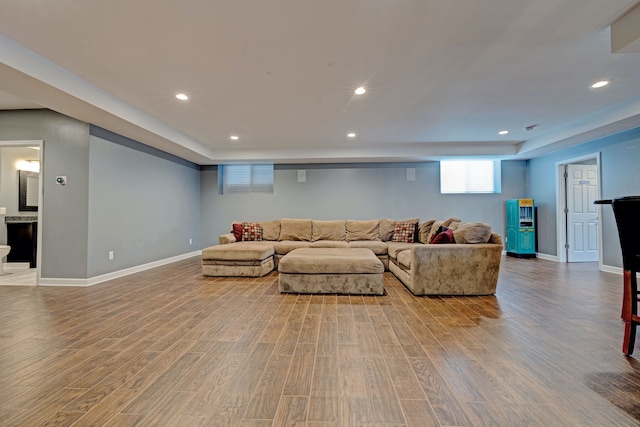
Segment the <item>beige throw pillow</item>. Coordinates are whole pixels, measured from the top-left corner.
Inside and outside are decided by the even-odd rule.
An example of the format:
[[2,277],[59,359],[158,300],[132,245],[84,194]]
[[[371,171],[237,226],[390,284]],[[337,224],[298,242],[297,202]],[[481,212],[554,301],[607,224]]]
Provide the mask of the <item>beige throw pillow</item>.
[[428,238],[433,225],[436,221],[437,220],[429,220],[420,224],[419,229],[419,241],[424,244],[425,244],[429,243]]
[[312,232],[312,219],[294,219],[284,218],[280,220],[280,232],[279,241],[289,240],[298,241],[310,241]]
[[480,222],[476,222],[472,223],[465,223],[458,227],[453,233],[455,241],[460,244],[468,244],[487,243],[491,236],[491,226],[488,224]]
[[379,220],[346,220],[346,237],[347,241],[370,240],[375,240],[380,241],[379,228]]
[[260,224],[262,228],[263,232],[262,236],[263,240],[273,241],[277,241],[279,237],[280,233],[280,220],[274,220],[266,222],[261,222]]
[[346,235],[345,220],[326,221],[314,220],[312,222],[312,241],[326,240],[339,241],[346,241]]

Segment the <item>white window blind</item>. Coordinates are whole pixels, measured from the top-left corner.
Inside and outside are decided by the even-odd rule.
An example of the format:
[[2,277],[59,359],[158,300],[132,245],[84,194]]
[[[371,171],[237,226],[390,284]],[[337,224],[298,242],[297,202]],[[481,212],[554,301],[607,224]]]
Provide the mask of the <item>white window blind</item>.
[[488,160],[448,160],[440,162],[440,179],[441,193],[445,194],[466,193],[501,193],[501,184],[500,161]]
[[273,164],[234,164],[230,165],[221,165],[222,173],[222,194],[226,194],[273,193],[273,182],[274,168]]

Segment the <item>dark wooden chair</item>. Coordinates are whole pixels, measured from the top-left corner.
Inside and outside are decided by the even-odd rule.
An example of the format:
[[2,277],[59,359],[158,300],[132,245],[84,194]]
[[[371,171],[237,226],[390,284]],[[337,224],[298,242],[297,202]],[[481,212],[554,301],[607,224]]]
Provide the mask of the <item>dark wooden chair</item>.
[[611,203],[616,220],[622,252],[624,276],[623,282],[624,288],[622,310],[622,318],[625,324],[623,347],[623,353],[628,356],[633,353],[636,335],[637,326],[640,322],[640,316],[638,316],[638,299],[637,274],[640,270],[640,195],[613,199]]

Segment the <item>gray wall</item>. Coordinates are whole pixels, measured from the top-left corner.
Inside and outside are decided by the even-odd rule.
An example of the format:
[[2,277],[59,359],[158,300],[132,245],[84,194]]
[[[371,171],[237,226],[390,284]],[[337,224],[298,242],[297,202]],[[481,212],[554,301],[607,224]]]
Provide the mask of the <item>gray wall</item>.
[[[216,244],[218,236],[229,231],[231,222],[235,220],[261,221],[284,217],[322,219],[357,219],[418,217],[422,220],[458,217],[466,221],[482,221],[491,224],[494,229],[504,236],[505,230],[505,199],[525,197],[525,161],[504,161],[502,165],[502,194],[444,195],[439,193],[439,162],[393,164],[276,165],[274,173],[274,195],[218,195],[218,173],[216,167],[204,167],[201,173],[201,229],[203,246]],[[297,183],[297,169],[306,169],[308,178],[305,183]],[[416,168],[416,181],[406,181],[406,168]]]
[[[43,192],[44,215],[41,216],[39,225],[42,229],[43,237],[41,242],[43,255],[41,273],[42,278],[87,278],[88,206],[89,130],[89,125],[48,110],[17,110],[13,111],[0,111],[0,140],[44,140],[42,179],[44,187]],[[54,183],[57,175],[67,175],[70,184],[63,187]]]
[[[200,249],[200,169],[195,165],[92,126],[89,146],[89,198],[88,275],[91,277],[179,255]],[[114,260],[108,261],[108,251],[114,251]]]
[[[199,241],[199,212],[200,177],[199,168],[191,163],[111,133],[48,110],[18,110],[14,111],[0,111],[0,141],[29,140],[44,140],[42,172],[43,188],[43,208],[39,224],[42,229],[42,251],[41,278],[84,279],[201,249]],[[66,175],[69,181],[64,187],[55,183],[55,176]],[[108,261],[108,250],[114,250],[115,260]]]
[[[593,141],[533,159],[528,161],[527,176],[527,194],[534,199],[538,208],[539,252],[557,256],[556,219],[556,163],[596,152],[601,152],[601,163],[602,197],[606,199],[623,196],[640,194],[640,128]],[[604,265],[622,267],[622,261],[615,219],[610,207],[603,206],[601,218],[603,233],[602,251]]]

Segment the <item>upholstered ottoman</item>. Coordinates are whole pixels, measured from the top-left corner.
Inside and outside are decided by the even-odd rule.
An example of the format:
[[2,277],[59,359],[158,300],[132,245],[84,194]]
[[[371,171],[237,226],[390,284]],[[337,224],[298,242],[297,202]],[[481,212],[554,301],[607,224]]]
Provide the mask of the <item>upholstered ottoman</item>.
[[300,248],[290,252],[280,259],[278,267],[279,275],[279,290],[283,293],[312,293],[363,294],[382,295],[384,291],[383,282],[384,265],[370,249],[358,248]]
[[205,276],[228,276],[261,277],[274,270],[274,247],[273,242],[261,241],[248,241],[229,244],[217,245],[203,249],[202,254],[202,274]]

